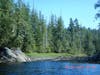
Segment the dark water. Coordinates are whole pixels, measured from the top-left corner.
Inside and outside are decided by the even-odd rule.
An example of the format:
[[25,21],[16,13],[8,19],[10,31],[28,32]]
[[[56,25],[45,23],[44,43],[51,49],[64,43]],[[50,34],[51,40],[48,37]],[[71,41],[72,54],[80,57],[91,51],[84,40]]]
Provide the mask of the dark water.
[[23,63],[11,64],[7,65],[3,64],[0,64],[0,75],[100,75],[100,66],[99,64],[95,64],[81,63],[73,63],[65,61],[37,61],[33,62]]

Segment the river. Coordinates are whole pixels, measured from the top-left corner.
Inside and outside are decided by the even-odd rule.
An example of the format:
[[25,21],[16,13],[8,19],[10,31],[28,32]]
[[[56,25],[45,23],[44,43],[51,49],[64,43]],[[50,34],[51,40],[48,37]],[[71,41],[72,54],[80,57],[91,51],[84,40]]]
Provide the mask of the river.
[[23,63],[9,64],[0,64],[0,75],[100,75],[100,64],[96,64],[84,63],[79,63],[64,61],[34,61],[32,62]]

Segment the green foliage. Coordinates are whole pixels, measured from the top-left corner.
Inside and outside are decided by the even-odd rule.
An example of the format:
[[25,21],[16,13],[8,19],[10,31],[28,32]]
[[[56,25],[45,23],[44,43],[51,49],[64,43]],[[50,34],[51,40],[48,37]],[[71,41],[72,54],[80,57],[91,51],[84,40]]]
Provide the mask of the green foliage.
[[87,31],[84,42],[84,48],[86,51],[85,50],[86,54],[91,55],[93,55],[95,52],[95,47],[93,43],[93,39],[92,34],[91,32]]
[[5,47],[6,46],[11,48],[14,47],[19,47],[25,52],[31,52],[46,53],[53,52],[57,53],[61,53],[76,54],[76,55],[79,54],[84,53],[88,55],[92,55],[96,53],[100,52],[100,32],[100,27],[98,30],[88,29],[84,27],[81,27],[77,18],[74,21],[71,17],[68,28],[63,27],[65,26],[63,20],[61,16],[57,18],[56,16],[52,15],[50,20],[48,24],[45,19],[43,14],[41,12],[37,12],[34,8],[32,10],[28,9],[31,8],[27,5],[21,0],[17,0],[17,2],[15,3],[11,0],[0,0],[0,48],[1,46]]
[[4,0],[0,0],[0,10],[1,8],[0,15],[0,46],[7,46],[7,45],[9,41],[9,39],[13,36],[10,34],[13,34],[12,30],[13,28],[13,18],[10,16],[13,14],[12,9],[13,7],[12,0],[6,0],[8,1]]

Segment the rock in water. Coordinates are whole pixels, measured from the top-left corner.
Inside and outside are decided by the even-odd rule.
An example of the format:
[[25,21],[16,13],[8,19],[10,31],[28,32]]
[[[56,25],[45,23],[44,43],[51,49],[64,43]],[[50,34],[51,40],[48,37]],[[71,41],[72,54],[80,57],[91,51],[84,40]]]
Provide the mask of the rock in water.
[[12,50],[6,47],[1,51],[0,52],[0,63],[4,62],[2,63],[11,62],[24,62],[31,61],[29,57],[27,57],[18,47],[16,50]]

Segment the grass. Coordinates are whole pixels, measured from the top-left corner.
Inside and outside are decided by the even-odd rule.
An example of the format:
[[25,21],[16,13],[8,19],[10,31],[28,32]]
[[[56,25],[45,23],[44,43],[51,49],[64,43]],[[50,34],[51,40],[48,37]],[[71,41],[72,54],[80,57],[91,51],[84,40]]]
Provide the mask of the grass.
[[52,58],[51,57],[53,58],[61,56],[67,57],[65,56],[77,56],[82,57],[87,55],[83,54],[76,54],[76,55],[65,53],[26,53],[27,56],[28,54],[28,56],[36,58],[46,57],[50,58],[48,57]]

